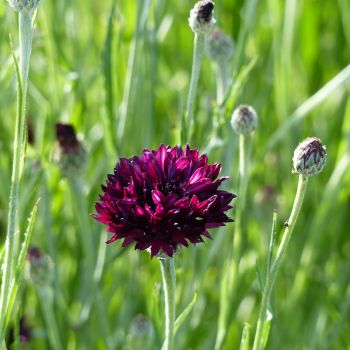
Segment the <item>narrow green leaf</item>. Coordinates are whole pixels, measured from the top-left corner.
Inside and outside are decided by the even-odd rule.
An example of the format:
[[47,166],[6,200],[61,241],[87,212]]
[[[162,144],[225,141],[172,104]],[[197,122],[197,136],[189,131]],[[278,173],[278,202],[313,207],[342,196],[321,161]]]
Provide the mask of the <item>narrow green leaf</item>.
[[1,266],[2,262],[4,255],[5,250],[3,246],[0,252],[0,264]]
[[114,129],[115,109],[115,100],[113,80],[113,57],[112,52],[114,33],[113,26],[113,22],[115,14],[116,5],[116,1],[113,1],[109,16],[106,38],[105,37],[104,47],[102,55],[103,71],[104,76],[105,100],[106,109],[108,114],[107,118],[104,114],[102,120],[105,125],[106,135],[105,141],[106,143],[106,147],[109,152],[113,152],[115,141],[113,137],[114,133]]
[[258,265],[258,261],[256,261],[256,272],[258,279],[259,286],[261,291],[265,290],[264,289],[264,280],[260,269]]
[[269,274],[270,274],[271,270],[271,265],[273,257],[273,253],[274,249],[276,236],[277,218],[277,212],[278,211],[274,210],[273,215],[272,229],[271,230],[269,247],[267,261],[267,268],[266,273]]
[[240,346],[239,350],[249,350],[250,331],[250,329],[251,327],[249,323],[245,323],[244,328],[242,334]]
[[188,305],[183,311],[177,318],[175,322],[175,335],[176,333],[182,324],[188,316],[190,313],[193,307],[196,302],[198,294],[196,293],[195,293],[191,301]]
[[327,83],[319,90],[296,109],[286,120],[274,133],[270,138],[266,148],[269,150],[275,146],[278,142],[282,140],[284,136],[290,131],[290,129],[302,122],[309,114],[313,109],[323,102],[328,98],[336,91],[345,85],[350,79],[350,64],[341,71],[332,79]]
[[34,205],[30,215],[28,219],[28,224],[25,232],[21,249],[16,269],[14,281],[11,287],[10,295],[8,305],[8,318],[11,314],[12,310],[16,297],[17,293],[23,274],[24,267],[29,246],[36,217],[38,206],[40,199],[38,199]]
[[[20,122],[22,118],[23,90],[22,81],[19,67],[15,52],[13,45],[11,35],[10,37],[10,46],[13,59],[15,67],[16,78],[17,84],[17,100],[16,123],[16,137],[20,137]],[[25,151],[25,141],[27,140],[16,140],[20,142],[20,146],[22,150],[23,148],[24,152],[19,155],[19,178],[21,178],[24,166]]]
[[231,117],[232,111],[236,103],[243,86],[247,81],[249,74],[256,64],[258,60],[256,56],[246,65],[241,68],[238,74],[234,73],[231,85],[227,92],[226,96],[223,103],[219,108],[224,111],[225,119],[227,120]]
[[267,313],[266,317],[266,321],[264,322],[263,331],[263,348],[265,348],[267,344],[268,341],[271,324],[273,317],[272,313],[268,310]]

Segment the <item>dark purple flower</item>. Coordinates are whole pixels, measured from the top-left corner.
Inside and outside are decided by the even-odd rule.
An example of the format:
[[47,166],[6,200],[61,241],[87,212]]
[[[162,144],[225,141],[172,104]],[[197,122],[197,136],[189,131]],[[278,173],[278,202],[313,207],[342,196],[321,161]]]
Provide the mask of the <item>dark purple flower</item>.
[[209,164],[206,154],[200,155],[197,149],[191,149],[187,145],[184,150],[179,146],[173,147],[162,145],[155,151],[145,149],[140,157],[135,156],[129,159],[121,158],[114,170],[114,174],[107,175],[107,186],[101,186],[104,192],[95,206],[97,212],[93,217],[108,226],[107,230],[112,236],[106,243],[111,243],[119,239],[123,240],[123,247],[135,242],[135,249],[143,250],[150,248],[152,257],[162,252],[172,257],[178,246],[188,246],[188,242],[195,243],[203,242],[202,236],[211,238],[207,229],[223,226],[232,220],[224,212],[232,208],[229,204],[236,195],[217,189],[227,177],[217,178],[221,169],[221,164]]

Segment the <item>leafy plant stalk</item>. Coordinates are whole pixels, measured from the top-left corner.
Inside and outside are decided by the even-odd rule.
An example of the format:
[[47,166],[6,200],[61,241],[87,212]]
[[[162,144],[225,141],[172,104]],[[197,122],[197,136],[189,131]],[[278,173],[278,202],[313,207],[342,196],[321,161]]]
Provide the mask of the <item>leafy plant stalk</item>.
[[175,299],[176,279],[175,274],[174,259],[169,257],[170,258],[161,258],[159,259],[161,267],[162,276],[164,292],[165,302],[165,340],[163,345],[162,350],[174,350],[175,321]]
[[278,272],[284,255],[289,242],[299,214],[301,209],[308,182],[308,177],[303,175],[299,175],[299,179],[297,191],[291,213],[285,230],[274,261],[270,269],[267,273],[266,281],[263,292],[261,306],[254,341],[253,350],[259,350],[263,348],[263,330],[271,295]]
[[25,121],[25,112],[29,66],[32,43],[32,24],[35,17],[35,13],[20,12],[19,13],[19,44],[20,48],[19,65],[19,69],[15,58],[15,63],[17,74],[17,109],[15,126],[14,149],[11,183],[9,205],[7,232],[5,246],[5,251],[2,275],[2,283],[0,303],[0,339],[2,339],[4,334],[10,292],[13,281],[17,254],[16,250],[19,241],[18,222],[18,206],[19,190],[24,162],[26,145],[26,137],[25,132],[26,128]]

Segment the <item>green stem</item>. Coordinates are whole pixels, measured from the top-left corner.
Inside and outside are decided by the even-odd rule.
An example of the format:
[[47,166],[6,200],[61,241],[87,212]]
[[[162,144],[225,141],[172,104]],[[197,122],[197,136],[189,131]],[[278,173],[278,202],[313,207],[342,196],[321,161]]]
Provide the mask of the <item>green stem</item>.
[[229,81],[228,76],[227,68],[227,64],[226,63],[218,64],[217,62],[216,66],[216,70],[217,88],[217,106],[221,106],[224,101]]
[[236,228],[233,240],[233,280],[234,282],[238,274],[238,270],[241,256],[242,252],[242,247],[244,239],[245,231],[243,216],[246,200],[249,179],[248,166],[249,161],[248,142],[250,140],[250,136],[241,134],[239,136],[239,192],[238,190],[239,205],[237,206],[236,219]]
[[83,270],[81,274],[82,279],[81,288],[84,294],[84,301],[77,324],[80,325],[88,319],[91,309],[91,307],[94,301],[97,290],[97,285],[94,280],[94,267],[96,259],[95,254],[94,244],[92,240],[92,235],[89,218],[88,209],[86,203],[86,194],[84,190],[84,183],[82,179],[78,177],[68,177],[68,181],[70,189],[71,200],[74,214],[77,219],[77,223],[79,228],[80,240],[82,242],[83,260],[82,266]]
[[194,106],[195,101],[197,93],[197,90],[201,67],[204,55],[206,36],[205,34],[195,34],[194,45],[193,57],[191,78],[189,90],[187,99],[187,103],[184,124],[183,122],[182,129],[182,143],[189,143],[192,135],[192,130],[195,125]]
[[165,339],[164,344],[162,350],[174,350],[174,335],[175,313],[175,293],[176,283],[174,263],[174,259],[170,257],[168,258],[163,258],[159,259],[161,266],[162,277],[163,283],[165,302]]
[[297,220],[299,214],[301,209],[308,182],[308,177],[303,175],[299,175],[299,179],[297,191],[294,202],[292,210],[284,233],[276,255],[274,263],[272,264],[271,271],[267,271],[266,283],[263,291],[263,295],[261,305],[254,342],[253,350],[259,350],[263,348],[263,334],[264,324],[266,319],[267,311],[270,300],[270,298],[277,275],[283,258]]
[[46,325],[47,333],[48,331],[49,342],[51,346],[50,348],[54,350],[61,350],[63,349],[60,338],[54,311],[53,302],[53,292],[50,286],[46,286],[44,287],[39,287],[38,291],[40,298],[42,310]]
[[243,238],[244,230],[242,217],[244,210],[249,178],[248,168],[249,158],[249,153],[247,150],[247,146],[250,136],[247,136],[240,134],[239,155],[239,192],[238,190],[239,205],[237,208],[235,230],[233,240],[233,246],[232,259],[228,267],[224,270],[226,275],[223,283],[221,286],[220,307],[218,323],[218,327],[215,346],[216,350],[220,349],[225,337],[227,328],[230,299],[233,293],[233,284],[237,279],[240,261],[242,253]]
[[14,149],[12,170],[10,194],[7,230],[4,261],[2,275],[2,283],[0,305],[0,339],[3,339],[6,323],[9,294],[12,282],[15,263],[16,265],[16,250],[19,240],[19,234],[17,230],[18,224],[18,204],[19,190],[25,154],[26,140],[25,132],[26,128],[25,123],[25,112],[27,85],[32,41],[32,22],[34,17],[32,13],[19,12],[19,34],[20,56],[19,62],[20,80],[18,81],[17,102],[17,110],[15,126]]

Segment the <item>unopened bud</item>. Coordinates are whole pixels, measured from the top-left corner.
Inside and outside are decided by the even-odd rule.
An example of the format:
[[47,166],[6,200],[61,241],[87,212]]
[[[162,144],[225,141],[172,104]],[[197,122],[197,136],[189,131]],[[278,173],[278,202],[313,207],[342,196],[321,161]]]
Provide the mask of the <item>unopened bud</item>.
[[34,285],[38,287],[49,286],[53,282],[54,274],[53,267],[53,263],[49,256],[45,255],[41,252],[39,248],[35,247],[31,247],[28,252],[27,261],[28,259],[28,278]]
[[150,349],[152,344],[154,340],[154,329],[152,324],[150,320],[146,317],[140,314],[135,317],[132,321],[130,326],[128,338],[128,344],[131,349]]
[[214,3],[209,0],[203,0],[198,2],[197,2],[193,9],[190,11],[189,24],[193,32],[197,34],[208,34],[215,22],[213,15],[214,7]]
[[322,171],[326,163],[327,158],[326,147],[322,145],[321,140],[315,137],[311,137],[306,139],[300,143],[297,147],[294,152],[293,159],[293,172],[301,174],[308,176],[316,175]]
[[241,134],[247,135],[251,133],[256,130],[258,123],[258,117],[256,112],[254,108],[250,106],[246,105],[242,105],[240,106],[234,110],[231,120],[231,124],[233,129],[236,133]]
[[[32,338],[33,334],[32,333],[32,328],[28,325],[25,317],[21,317],[20,321],[19,322],[19,332],[18,337],[19,335],[19,341],[21,345],[24,345],[30,342]],[[12,346],[15,341],[15,327],[13,326],[9,329],[9,333],[8,342]]]
[[9,6],[16,11],[20,12],[29,13],[34,12],[38,7],[40,3],[40,0],[8,0]]
[[86,150],[76,136],[75,131],[72,125],[57,123],[56,126],[56,130],[57,144],[54,159],[60,168],[64,176],[80,176],[85,167],[87,155],[86,154]]
[[233,40],[222,32],[216,27],[211,33],[208,39],[207,46],[207,52],[210,59],[219,63],[225,63],[231,59],[233,55],[234,49],[234,44]]

